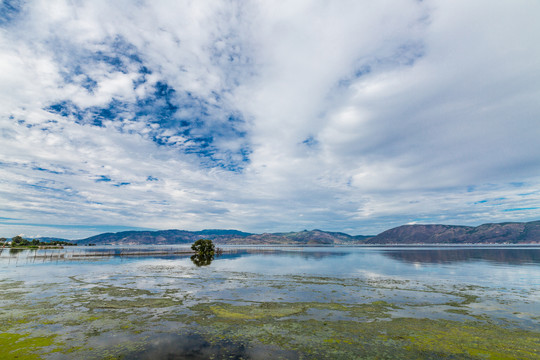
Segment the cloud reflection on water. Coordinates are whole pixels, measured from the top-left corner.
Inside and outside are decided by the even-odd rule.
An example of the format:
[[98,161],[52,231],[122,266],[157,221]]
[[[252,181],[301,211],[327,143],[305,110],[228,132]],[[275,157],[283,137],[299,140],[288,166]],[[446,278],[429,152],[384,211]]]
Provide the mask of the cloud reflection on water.
[[455,279],[485,285],[494,285],[504,283],[526,286],[540,281],[540,248],[533,247],[529,248],[358,248],[331,248],[325,249],[305,248],[300,251],[287,251],[283,253],[261,254],[248,254],[230,259],[225,255],[211,266],[218,272],[234,271],[249,272],[272,275],[309,275],[346,277],[379,278],[384,277],[417,279],[426,278],[451,280]]

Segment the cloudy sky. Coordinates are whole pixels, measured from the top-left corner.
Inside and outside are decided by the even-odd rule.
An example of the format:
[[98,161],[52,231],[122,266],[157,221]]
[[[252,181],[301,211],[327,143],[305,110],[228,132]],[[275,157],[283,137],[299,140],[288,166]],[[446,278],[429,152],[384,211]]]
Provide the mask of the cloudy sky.
[[176,229],[232,228],[252,232],[296,231],[316,228],[358,234],[374,234],[405,223],[435,223],[476,225],[487,222],[540,220],[540,1],[483,0],[305,1],[108,1],[0,0],[0,236],[55,236],[75,239],[103,232],[130,229]]

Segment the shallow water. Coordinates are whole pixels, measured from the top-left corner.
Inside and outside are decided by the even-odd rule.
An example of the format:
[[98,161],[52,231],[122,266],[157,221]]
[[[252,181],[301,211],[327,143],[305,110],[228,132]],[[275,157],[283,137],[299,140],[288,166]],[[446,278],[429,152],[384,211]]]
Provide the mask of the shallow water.
[[[246,359],[281,358],[355,358],[362,357],[393,358],[398,354],[403,358],[470,358],[503,357],[538,358],[540,331],[540,246],[481,247],[460,246],[450,247],[231,247],[207,266],[198,267],[185,255],[119,256],[121,249],[113,247],[75,248],[14,252],[4,250],[0,255],[0,346],[6,358],[38,358],[59,359],[82,358],[166,358],[177,359],[229,358]],[[130,247],[139,250],[177,250],[187,247]],[[87,258],[71,255],[98,252],[104,255]]]

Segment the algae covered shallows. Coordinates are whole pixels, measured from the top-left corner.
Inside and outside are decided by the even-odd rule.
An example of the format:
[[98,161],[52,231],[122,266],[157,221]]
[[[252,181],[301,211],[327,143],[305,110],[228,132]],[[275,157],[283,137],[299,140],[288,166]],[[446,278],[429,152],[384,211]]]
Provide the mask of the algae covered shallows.
[[457,280],[435,274],[432,278],[417,276],[406,277],[383,273],[325,274],[315,271],[255,271],[247,260],[260,262],[294,259],[300,268],[318,260],[288,252],[282,256],[258,254],[253,258],[232,257],[216,260],[211,266],[198,268],[187,258],[65,263],[31,264],[9,268],[0,278],[0,346],[3,358],[32,359],[49,359],[158,358],[167,354],[189,354],[193,358],[261,358],[268,357],[289,359],[332,358],[348,359],[363,358],[450,358],[454,359],[513,358],[534,359],[539,357],[538,289],[514,284],[480,285],[466,279]]

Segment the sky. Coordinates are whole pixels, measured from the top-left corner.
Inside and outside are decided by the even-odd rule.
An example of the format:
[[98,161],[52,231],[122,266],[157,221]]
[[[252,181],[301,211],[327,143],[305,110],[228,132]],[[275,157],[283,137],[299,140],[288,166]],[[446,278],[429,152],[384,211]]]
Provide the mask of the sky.
[[540,2],[536,0],[500,1],[385,0],[193,1],[112,1],[0,0],[0,236],[49,236],[77,239],[104,232],[134,229],[234,229],[259,233],[315,229],[369,235],[403,224],[428,223],[475,225],[492,222],[540,220]]

